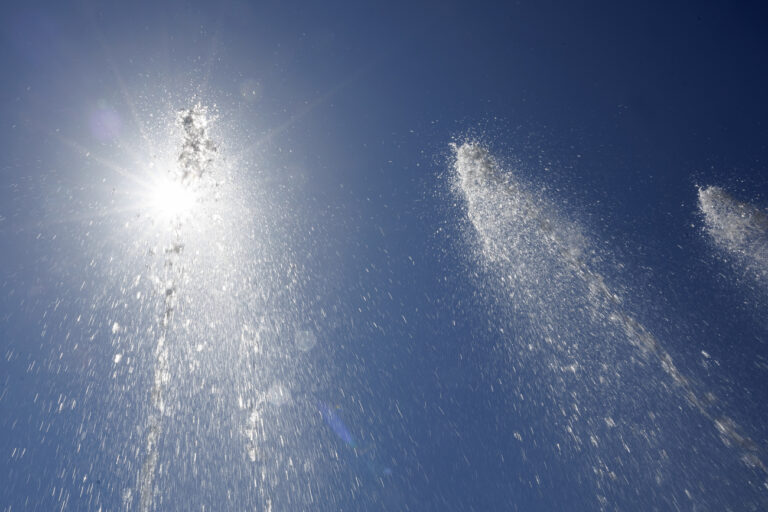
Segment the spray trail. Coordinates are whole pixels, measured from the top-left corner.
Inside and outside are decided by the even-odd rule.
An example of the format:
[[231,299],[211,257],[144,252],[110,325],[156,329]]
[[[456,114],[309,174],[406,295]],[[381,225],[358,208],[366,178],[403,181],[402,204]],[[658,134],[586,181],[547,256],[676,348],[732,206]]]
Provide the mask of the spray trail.
[[[561,261],[564,269],[585,284],[590,314],[603,316],[626,333],[628,340],[645,355],[652,354],[658,358],[663,368],[676,383],[684,388],[689,399],[698,408],[705,412],[704,406],[691,389],[690,384],[677,368],[671,357],[661,346],[656,338],[635,319],[621,310],[621,298],[608,287],[603,276],[591,268],[584,253],[586,242],[575,226],[556,221],[544,202],[537,199],[520,185],[512,181],[505,181],[495,161],[485,149],[474,143],[466,143],[456,149],[456,170],[461,178],[469,206],[469,216],[482,238],[485,248],[484,255],[491,259],[502,259],[512,263],[512,255],[521,253],[520,242],[528,244],[529,256],[544,250]],[[495,188],[504,194],[505,211],[494,220],[484,218],[483,194],[489,193],[480,188]],[[511,221],[516,225],[523,225],[527,231],[523,238],[518,238],[517,248],[508,252],[506,245],[499,245],[499,241],[506,242],[506,238],[499,237],[498,229],[506,229],[503,221]],[[524,264],[522,260],[517,258],[515,264]],[[533,244],[531,238],[535,238],[539,241]]]
[[[597,269],[602,260],[575,224],[561,219],[551,204],[502,171],[493,156],[479,143],[468,142],[453,146],[455,175],[458,192],[464,199],[468,218],[472,226],[482,262],[491,267],[514,308],[528,317],[536,330],[534,338],[543,339],[540,349],[556,353],[550,364],[559,373],[583,371],[585,377],[570,388],[588,385],[587,393],[598,393],[600,389],[618,389],[626,380],[624,374],[631,364],[647,367],[648,360],[655,359],[692,407],[713,424],[718,435],[725,445],[735,447],[746,465],[766,472],[766,467],[758,455],[758,446],[740,431],[733,419],[717,413],[713,395],[702,396],[691,381],[681,373],[670,355],[651,332],[626,310],[621,295],[610,288],[604,277]],[[634,350],[629,350],[617,344],[582,343],[581,337],[595,336],[599,339],[625,338]],[[642,426],[648,439],[659,438],[658,426]],[[605,423],[615,428],[615,420],[606,416]],[[570,389],[566,378],[560,378],[563,389]],[[608,391],[604,395],[615,401],[616,393]],[[607,407],[592,400],[591,408]],[[586,430],[589,435],[596,430],[591,426]],[[573,432],[570,421],[566,430]],[[594,447],[599,442],[593,438]]]
[[706,232],[719,247],[738,260],[744,267],[758,278],[764,280],[768,279],[768,217],[765,212],[754,205],[737,200],[719,187],[710,186],[698,189],[698,209],[704,219]]
[[163,249],[163,272],[158,292],[162,294],[162,309],[159,316],[153,385],[151,393],[151,407],[145,444],[145,459],[138,476],[138,485],[140,497],[139,510],[145,512],[151,509],[155,493],[154,484],[159,455],[158,445],[163,431],[163,417],[166,413],[165,390],[170,380],[170,365],[169,338],[172,333],[174,314],[178,306],[179,288],[184,278],[184,268],[182,258],[184,247],[183,228],[191,212],[179,210],[179,204],[169,204],[182,195],[194,194],[195,198],[201,198],[217,151],[215,144],[208,136],[208,110],[199,103],[191,108],[178,113],[178,123],[183,130],[183,141],[178,160],[178,168],[169,170],[171,183],[182,194],[168,194],[168,190],[164,190],[164,197],[159,199],[167,202],[160,207],[172,214],[170,219],[173,225],[173,241]]

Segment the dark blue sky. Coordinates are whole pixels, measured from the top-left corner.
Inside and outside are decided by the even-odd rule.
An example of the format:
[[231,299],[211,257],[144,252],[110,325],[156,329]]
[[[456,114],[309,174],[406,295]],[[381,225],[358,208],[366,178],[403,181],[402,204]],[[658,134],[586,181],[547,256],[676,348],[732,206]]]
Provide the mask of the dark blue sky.
[[[144,457],[142,439],[152,375],[151,311],[115,308],[125,283],[148,264],[122,230],[131,217],[117,206],[130,180],[116,171],[144,160],[140,130],[197,101],[214,107],[222,160],[236,167],[234,187],[244,191],[260,241],[231,251],[253,256],[240,262],[249,285],[266,275],[275,292],[262,301],[281,323],[276,340],[295,327],[317,332],[318,346],[294,358],[278,355],[281,341],[267,351],[275,365],[248,375],[231,332],[256,315],[241,281],[241,300],[216,310],[220,323],[202,340],[222,347],[189,383],[214,382],[228,398],[194,397],[167,422],[157,510],[242,509],[403,510],[599,510],[602,495],[607,509],[714,510],[766,505],[764,470],[744,468],[738,451],[723,446],[707,419],[664,392],[663,372],[632,375],[617,402],[646,404],[642,412],[625,411],[627,419],[655,412],[672,433],[658,444],[672,460],[659,484],[644,463],[658,451],[627,458],[613,481],[593,478],[594,460],[620,458],[610,447],[587,456],[560,456],[558,427],[547,422],[560,406],[546,373],[505,359],[537,335],[474,265],[460,201],[450,190],[450,141],[478,138],[532,187],[540,188],[570,221],[585,228],[609,262],[601,272],[626,292],[627,308],[656,335],[701,395],[717,394],[719,412],[735,418],[766,460],[767,290],[724,259],[705,238],[696,208],[696,185],[721,185],[741,201],[768,205],[767,13],[759,2],[652,3],[612,2],[259,3],[244,2],[36,2],[4,6],[0,30],[0,349],[0,510],[137,509],[138,498],[126,499]],[[280,476],[257,483],[261,468],[246,459],[241,421],[228,405],[263,375],[280,375],[295,399],[282,416],[268,409],[262,439],[266,470]],[[135,375],[113,361],[120,350],[109,329],[117,314],[133,333]],[[180,452],[197,451],[206,469],[187,472]],[[354,442],[338,426],[318,403],[329,404]],[[573,331],[572,316],[562,315],[557,332]],[[519,393],[543,389],[522,405]],[[740,483],[716,485],[728,473]],[[703,366],[701,350],[718,362]],[[59,411],[64,395],[71,413]],[[187,387],[183,373],[173,386]],[[648,387],[647,401],[634,401]]]

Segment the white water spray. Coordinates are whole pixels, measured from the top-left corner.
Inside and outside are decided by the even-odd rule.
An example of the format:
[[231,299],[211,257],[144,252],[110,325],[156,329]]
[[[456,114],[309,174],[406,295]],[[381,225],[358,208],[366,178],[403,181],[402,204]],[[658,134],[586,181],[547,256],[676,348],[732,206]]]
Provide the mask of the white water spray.
[[[744,434],[732,419],[719,413],[713,395],[700,393],[694,383],[684,376],[657,338],[638,320],[625,309],[621,292],[612,290],[599,270],[601,256],[592,248],[578,226],[561,218],[552,204],[502,170],[497,160],[480,143],[468,142],[453,147],[457,191],[465,201],[467,215],[473,229],[481,263],[490,267],[494,281],[493,286],[508,295],[512,308],[528,318],[534,330],[528,351],[537,350],[554,355],[547,362],[558,377],[551,389],[560,389],[576,411],[566,423],[565,430],[577,439],[579,411],[586,409],[610,411],[620,405],[601,403],[602,397],[610,402],[622,395],[616,392],[634,372],[629,371],[631,364],[647,369],[649,360],[655,359],[690,405],[711,423],[724,444],[736,448],[747,467],[767,472],[757,445]],[[616,435],[629,453],[628,439],[638,433],[649,442],[660,437],[660,427],[651,413],[649,424],[636,426]],[[605,460],[599,455],[593,469],[608,485],[618,477],[608,464],[625,465],[621,459]],[[605,431],[601,418],[590,418],[580,435],[589,436],[595,448],[600,444],[598,432]],[[634,350],[602,341],[617,337],[625,339]],[[577,395],[586,387],[585,393],[596,395],[580,404]],[[748,233],[755,224],[763,225],[752,210]],[[616,428],[616,421],[608,415],[604,420],[610,429]],[[736,237],[742,245],[756,237],[751,235]],[[567,372],[584,374],[581,378],[566,377]],[[568,416],[566,405],[560,405],[563,416]],[[738,209],[732,204],[721,210]],[[667,387],[660,383],[659,391]]]
[[698,203],[699,211],[704,219],[706,231],[715,244],[738,261],[751,273],[759,279],[768,280],[768,216],[765,211],[751,204],[739,201],[719,187],[709,186],[698,189]]
[[[183,141],[178,160],[178,168],[166,170],[170,176],[164,176],[166,186],[159,191],[163,196],[157,196],[155,209],[163,213],[160,220],[166,220],[172,223],[173,239],[163,250],[163,275],[158,291],[162,296],[162,308],[157,324],[158,337],[155,352],[155,363],[153,383],[151,394],[151,409],[145,443],[145,459],[138,476],[139,500],[139,510],[145,512],[151,509],[155,493],[154,482],[158,467],[159,451],[158,444],[163,431],[163,417],[166,413],[165,390],[170,380],[170,354],[169,339],[173,329],[174,314],[178,306],[179,288],[184,279],[183,252],[185,247],[183,229],[188,217],[194,214],[196,198],[202,199],[210,186],[209,175],[217,149],[208,135],[208,111],[203,105],[197,104],[191,108],[178,113],[178,123],[183,131]],[[169,190],[177,192],[170,195]]]

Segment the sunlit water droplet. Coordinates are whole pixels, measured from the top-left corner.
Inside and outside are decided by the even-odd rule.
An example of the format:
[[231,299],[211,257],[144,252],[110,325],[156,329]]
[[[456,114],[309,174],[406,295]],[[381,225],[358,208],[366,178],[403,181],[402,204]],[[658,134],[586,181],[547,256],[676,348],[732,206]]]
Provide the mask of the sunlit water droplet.
[[266,400],[270,403],[276,406],[282,406],[291,403],[292,399],[290,391],[281,383],[274,383],[269,389],[266,396]]
[[304,352],[310,351],[316,345],[317,341],[317,337],[312,331],[308,330],[298,330],[295,335],[295,344],[298,349]]

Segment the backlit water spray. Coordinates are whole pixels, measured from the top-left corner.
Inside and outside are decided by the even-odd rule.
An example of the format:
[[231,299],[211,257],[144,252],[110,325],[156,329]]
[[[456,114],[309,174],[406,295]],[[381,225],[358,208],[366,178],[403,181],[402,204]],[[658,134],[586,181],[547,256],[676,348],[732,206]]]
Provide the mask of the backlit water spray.
[[698,206],[705,223],[705,230],[713,242],[729,256],[737,261],[742,268],[762,282],[768,282],[768,216],[765,211],[751,204],[737,200],[720,187],[709,186],[698,188]]
[[[635,489],[621,490],[620,481],[631,482],[637,469],[654,477],[659,489],[655,502],[676,503],[679,489],[661,490],[665,473],[687,470],[687,462],[669,461],[670,420],[664,420],[662,415],[675,415],[674,397],[680,396],[713,426],[708,436],[717,435],[728,449],[735,449],[749,474],[764,480],[766,470],[758,445],[746,436],[711,393],[702,393],[697,385],[682,372],[654,334],[627,310],[621,289],[614,290],[599,269],[605,266],[604,258],[577,225],[563,218],[551,202],[506,171],[484,146],[474,141],[453,145],[455,188],[466,207],[477,262],[487,267],[492,290],[519,317],[515,325],[525,324],[527,345],[512,346],[513,374],[533,370],[537,379],[550,372],[545,383],[553,403],[548,415],[550,427],[561,428],[566,434],[564,445],[556,444],[559,452],[587,453],[601,506],[608,506],[611,496],[622,495],[627,503],[636,503]],[[528,378],[521,381],[520,401],[537,393],[542,382],[530,383]],[[696,491],[687,489],[682,495],[696,502]],[[699,485],[699,497],[707,493],[706,485],[694,481],[691,485]],[[703,455],[706,465],[713,467],[712,460]],[[663,375],[671,379],[672,386],[665,385]],[[664,373],[654,377],[659,367]]]
[[193,215],[197,202],[206,199],[205,195],[212,192],[209,174],[217,150],[215,145],[208,135],[208,112],[202,105],[198,104],[178,114],[178,123],[183,131],[183,140],[176,168],[164,170],[169,174],[161,178],[163,185],[157,193],[155,208],[172,223],[173,239],[163,250],[163,274],[157,290],[162,294],[162,308],[158,320],[154,375],[151,396],[151,409],[145,443],[145,458],[139,474],[138,486],[140,497],[139,509],[143,512],[151,510],[155,488],[154,482],[158,464],[159,454],[158,444],[163,430],[163,418],[166,409],[165,398],[165,389],[170,379],[169,356],[169,335],[173,329],[174,314],[178,305],[178,296],[184,276],[183,256],[184,246],[183,228],[189,216]]

